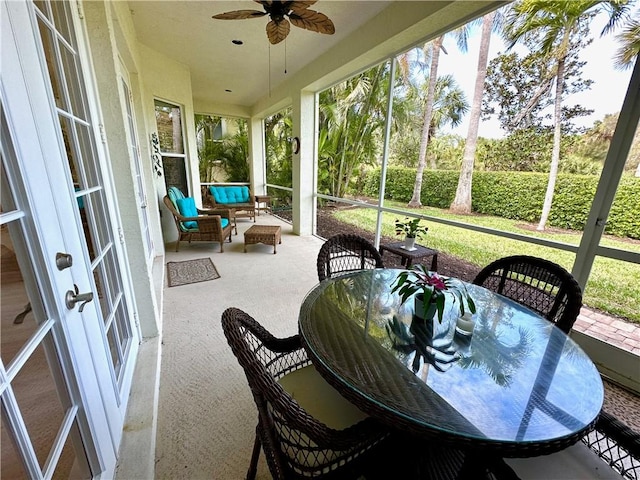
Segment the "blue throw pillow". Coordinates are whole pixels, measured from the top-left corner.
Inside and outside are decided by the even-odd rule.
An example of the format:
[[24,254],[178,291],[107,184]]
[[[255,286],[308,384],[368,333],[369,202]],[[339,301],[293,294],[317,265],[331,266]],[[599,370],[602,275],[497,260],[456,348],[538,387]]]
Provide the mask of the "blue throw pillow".
[[[176,200],[178,210],[182,216],[187,217],[198,217],[198,212],[193,197],[187,197],[185,198],[180,198]],[[183,226],[188,229],[191,228],[197,228],[198,225],[196,221],[186,221],[188,222],[183,222]]]

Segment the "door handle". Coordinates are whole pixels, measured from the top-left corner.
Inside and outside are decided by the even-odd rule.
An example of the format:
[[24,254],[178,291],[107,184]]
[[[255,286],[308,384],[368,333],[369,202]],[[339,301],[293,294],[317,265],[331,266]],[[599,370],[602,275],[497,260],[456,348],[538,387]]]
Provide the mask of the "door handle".
[[74,308],[77,303],[82,302],[79,309],[79,312],[82,312],[86,304],[93,300],[93,293],[89,292],[80,294],[79,291],[78,286],[74,284],[74,291],[70,290],[67,291],[65,297],[65,302],[68,309],[71,310]]

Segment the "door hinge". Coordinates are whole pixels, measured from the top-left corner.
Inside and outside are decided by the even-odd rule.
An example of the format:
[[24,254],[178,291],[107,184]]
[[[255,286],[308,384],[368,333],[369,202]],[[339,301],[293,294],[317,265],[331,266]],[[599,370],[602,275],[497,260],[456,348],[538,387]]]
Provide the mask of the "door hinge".
[[76,3],[78,14],[78,15],[80,19],[84,19],[84,15],[82,5],[80,0],[78,0]]
[[107,142],[106,137],[105,129],[103,124],[99,124],[100,135],[102,143],[106,145]]
[[134,323],[136,327],[139,327],[139,322],[137,312],[134,312],[133,315],[134,319]]
[[120,243],[124,245],[125,241],[124,233],[122,228],[120,226],[118,229],[118,234],[120,242]]

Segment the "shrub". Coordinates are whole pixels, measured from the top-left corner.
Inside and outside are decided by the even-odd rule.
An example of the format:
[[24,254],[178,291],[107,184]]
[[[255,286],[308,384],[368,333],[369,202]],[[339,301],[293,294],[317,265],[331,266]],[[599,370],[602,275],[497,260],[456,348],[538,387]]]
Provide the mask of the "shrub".
[[[483,172],[474,172],[472,191],[472,207],[475,212],[534,223],[539,221],[549,174],[529,172]],[[565,229],[583,230],[593,201],[599,176],[560,174],[557,180],[548,225]],[[605,232],[616,236],[640,239],[640,178],[623,177],[610,212]],[[455,196],[459,171],[424,170],[421,198],[422,205],[448,209]],[[400,167],[390,167],[387,171],[385,198],[408,203],[412,195],[415,178],[415,169]],[[377,195],[380,178],[380,168],[370,171],[364,183],[364,194],[372,196]]]

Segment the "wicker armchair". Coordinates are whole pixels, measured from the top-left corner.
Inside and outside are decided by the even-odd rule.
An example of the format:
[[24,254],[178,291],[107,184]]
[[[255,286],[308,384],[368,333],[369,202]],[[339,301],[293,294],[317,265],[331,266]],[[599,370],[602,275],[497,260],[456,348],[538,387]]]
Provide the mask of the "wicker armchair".
[[376,248],[367,240],[359,236],[351,234],[339,234],[330,238],[322,245],[317,258],[317,268],[319,281],[329,278],[337,274],[350,272],[365,269],[384,268],[382,257]]
[[[184,240],[191,241],[199,241],[220,242],[220,252],[224,252],[224,242],[227,237],[229,242],[233,241],[231,238],[233,227],[232,222],[233,218],[230,210],[198,210],[198,216],[186,217],[181,214],[172,200],[167,196],[162,200],[173,216],[178,233],[178,238],[176,242],[176,253],[179,249],[179,243]],[[223,216],[225,221],[223,227]],[[195,222],[195,227],[191,222]]]
[[512,299],[533,310],[553,323],[566,333],[569,333],[580,311],[582,304],[582,291],[574,277],[562,267],[554,263],[540,258],[529,256],[510,256],[495,261],[483,268],[472,282]]
[[[247,478],[254,479],[261,447],[265,454],[270,473],[274,479],[321,478],[357,478],[368,465],[369,460],[388,437],[388,431],[374,420],[366,416],[323,381],[312,367],[298,335],[281,339],[273,336],[250,316],[239,309],[229,308],[222,313],[222,327],[230,347],[244,370],[258,410],[258,422],[254,447]],[[349,415],[340,419],[346,428],[336,429],[328,426],[309,411],[317,412],[330,398],[333,403],[323,411],[333,418],[336,411],[354,410],[361,420],[353,424],[345,421]],[[312,384],[324,388],[323,393],[313,392]],[[314,381],[309,383],[302,374],[310,374]],[[308,398],[306,409],[301,404]]]

